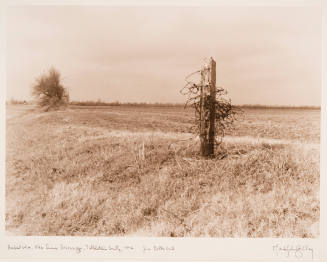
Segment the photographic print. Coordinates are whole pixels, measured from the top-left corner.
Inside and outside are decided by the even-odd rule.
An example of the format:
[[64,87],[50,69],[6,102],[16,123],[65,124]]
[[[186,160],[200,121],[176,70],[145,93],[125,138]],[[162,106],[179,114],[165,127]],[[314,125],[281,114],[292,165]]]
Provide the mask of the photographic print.
[[320,137],[321,101],[321,12],[319,7],[305,6],[98,6],[87,5],[60,6],[23,5],[7,7],[6,55],[5,200],[5,228],[7,236],[131,237],[203,238],[279,238],[316,239],[320,237]]

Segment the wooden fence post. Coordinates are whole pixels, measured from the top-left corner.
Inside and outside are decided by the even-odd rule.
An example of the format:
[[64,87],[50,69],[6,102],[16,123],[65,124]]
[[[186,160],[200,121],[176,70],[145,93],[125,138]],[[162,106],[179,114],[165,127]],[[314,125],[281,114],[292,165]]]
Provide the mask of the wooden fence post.
[[206,156],[207,141],[206,136],[206,131],[205,124],[206,126],[205,113],[205,103],[206,99],[204,91],[205,79],[205,69],[204,67],[201,71],[200,93],[200,152],[202,156]]
[[216,63],[211,57],[210,62],[210,75],[211,73],[210,82],[210,115],[209,134],[209,155],[214,155],[215,135],[215,115],[216,111],[215,107],[216,103]]
[[209,66],[205,67],[201,70],[201,82],[200,86],[201,90],[200,101],[200,151],[202,156],[206,157],[214,155],[215,133],[215,118],[216,84],[216,63],[211,57]]

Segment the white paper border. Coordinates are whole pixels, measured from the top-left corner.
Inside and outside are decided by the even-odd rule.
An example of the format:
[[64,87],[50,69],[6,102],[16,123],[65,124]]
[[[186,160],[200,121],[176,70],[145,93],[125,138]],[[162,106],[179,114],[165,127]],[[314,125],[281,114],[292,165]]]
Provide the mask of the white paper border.
[[[225,261],[305,261],[300,259],[280,257],[274,256],[272,249],[273,245],[308,245],[314,249],[314,261],[327,261],[327,250],[326,246],[327,236],[326,189],[326,149],[327,107],[326,100],[327,96],[326,85],[326,42],[327,20],[326,3],[322,1],[305,1],[301,0],[287,1],[202,1],[198,0],[186,1],[181,0],[157,1],[106,1],[102,0],[90,1],[53,1],[39,1],[15,0],[1,3],[1,30],[0,55],[1,59],[0,70],[1,99],[0,103],[1,127],[0,175],[1,198],[1,208],[0,257],[28,259],[65,258],[69,261],[100,258],[119,260],[123,259],[136,260],[158,260]],[[234,238],[147,238],[125,237],[118,238],[102,237],[30,237],[6,236],[4,230],[5,184],[5,105],[6,68],[5,51],[6,28],[5,8],[9,5],[79,5],[146,6],[150,5],[155,6],[208,6],[212,5],[217,6],[320,6],[322,10],[322,56],[321,79],[322,83],[321,96],[321,133],[320,198],[320,237],[316,239],[256,238],[246,238],[242,239]],[[137,251],[118,255],[111,251],[107,256],[100,255],[93,252],[89,254],[85,252],[79,253],[69,252],[61,254],[57,252],[54,258],[50,252],[21,251],[17,254],[7,249],[8,243],[29,245],[42,244],[56,244],[60,243],[72,246],[86,244],[119,246],[131,245],[135,247]],[[152,245],[175,246],[175,252],[162,252],[143,254],[143,246],[154,246]]]

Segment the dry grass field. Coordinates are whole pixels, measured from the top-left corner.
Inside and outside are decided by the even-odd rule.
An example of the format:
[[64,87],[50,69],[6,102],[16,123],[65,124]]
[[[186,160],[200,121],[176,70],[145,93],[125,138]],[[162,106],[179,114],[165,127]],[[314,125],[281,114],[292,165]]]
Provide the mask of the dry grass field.
[[71,107],[67,110],[41,113],[28,106],[7,106],[6,135],[6,229],[10,234],[27,235],[124,236],[211,237],[318,237],[320,209],[319,194],[320,186],[319,157],[320,111],[299,109],[246,109],[242,118],[236,125],[235,130],[228,135],[213,159],[201,159],[198,153],[199,140],[189,132],[193,122],[193,110],[179,107]]

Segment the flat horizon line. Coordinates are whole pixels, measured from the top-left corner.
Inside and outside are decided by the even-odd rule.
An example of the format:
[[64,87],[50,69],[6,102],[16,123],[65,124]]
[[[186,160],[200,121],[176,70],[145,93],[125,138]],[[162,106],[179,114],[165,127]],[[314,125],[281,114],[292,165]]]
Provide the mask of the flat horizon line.
[[[69,102],[69,105],[78,106],[185,106],[185,103],[179,102],[121,102],[119,101],[107,102],[99,100],[74,100]],[[287,109],[285,108],[298,109],[321,109],[321,105],[281,105],[275,104],[271,105],[267,104],[234,104],[235,107],[246,108],[272,108],[276,109],[280,108]],[[35,101],[31,100],[19,100],[11,99],[10,101],[6,100],[6,105],[29,104],[35,104]]]

